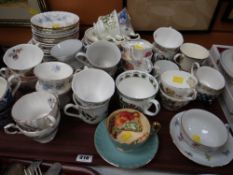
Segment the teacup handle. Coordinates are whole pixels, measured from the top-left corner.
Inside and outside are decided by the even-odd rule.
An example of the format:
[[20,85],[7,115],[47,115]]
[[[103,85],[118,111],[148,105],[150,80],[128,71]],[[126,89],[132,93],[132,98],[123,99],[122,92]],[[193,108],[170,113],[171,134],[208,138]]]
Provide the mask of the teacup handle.
[[193,89],[192,88],[193,92],[191,97],[184,97],[184,100],[195,100],[197,96],[197,92],[196,89]]
[[0,70],[0,76],[4,77],[6,80],[9,76],[10,78],[11,73],[10,69],[6,67],[2,67]]
[[200,68],[200,64],[196,62],[195,61],[192,65],[191,70],[191,74],[195,76],[197,70]]
[[[12,89],[12,95],[14,96],[16,92],[20,86],[21,84],[21,80],[19,75],[12,75],[8,78],[8,82],[10,86]],[[15,86],[13,88],[14,82],[16,82]]]
[[158,76],[159,78],[159,74],[160,68],[159,66],[155,64],[153,68],[152,67],[152,72],[153,76],[157,78]]
[[[10,123],[5,126],[4,127],[4,132],[7,134],[22,134],[20,130],[19,129],[19,128],[16,124],[12,123]],[[10,131],[13,130],[15,131]]]
[[177,53],[173,58],[173,59],[176,64],[180,65],[180,59],[182,55],[183,57],[183,54],[179,53]]
[[[82,120],[84,119],[80,116],[79,111],[79,106],[80,105],[76,104],[69,103],[68,105],[67,103],[63,109],[64,113],[69,116],[82,119]],[[67,110],[71,109],[73,109],[72,108],[76,110],[77,112],[78,110],[78,114],[72,113]]]
[[43,126],[39,126],[40,128],[44,128],[53,127],[54,126],[56,122],[56,118],[54,116],[50,115],[44,115],[46,116],[42,115],[44,116],[38,118],[37,121],[37,125],[38,123],[38,121],[41,119],[45,120],[44,119],[44,117],[46,121],[44,125],[43,123]]
[[150,59],[144,58],[146,59],[147,71],[147,72],[151,72],[153,68],[153,65]]
[[[90,63],[89,64],[88,59],[86,53],[80,52],[79,52],[75,55],[75,59],[79,62],[85,66],[87,66],[92,67]],[[83,56],[84,59],[82,59]]]
[[155,112],[153,112],[149,111],[148,107],[147,109],[143,109],[143,111],[146,115],[150,116],[154,116],[157,115],[160,110],[160,105],[158,101],[154,99],[150,99],[149,103],[150,102],[153,106],[154,104],[155,110]]

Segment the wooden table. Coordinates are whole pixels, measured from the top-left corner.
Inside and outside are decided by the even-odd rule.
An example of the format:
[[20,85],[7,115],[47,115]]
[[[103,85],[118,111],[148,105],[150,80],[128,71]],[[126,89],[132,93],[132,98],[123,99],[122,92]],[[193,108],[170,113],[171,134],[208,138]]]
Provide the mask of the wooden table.
[[[12,158],[30,160],[42,160],[46,162],[52,162],[57,161],[68,165],[88,165],[95,166],[102,165],[111,166],[102,159],[95,150],[94,141],[94,133],[97,125],[89,125],[78,119],[66,116],[62,114],[61,122],[59,126],[59,130],[54,140],[49,143],[45,144],[38,143],[30,139],[23,135],[8,135],[1,131],[0,132],[0,157],[5,158]],[[159,133],[159,149],[153,160],[141,169],[152,169],[161,171],[165,171],[185,173],[209,173],[232,174],[233,170],[233,164],[232,162],[226,166],[216,168],[204,167],[193,162],[182,155],[175,146],[172,141],[169,132],[169,123],[171,119],[178,112],[170,112],[162,108],[158,115],[149,120],[154,120],[158,121],[162,124],[162,128]],[[226,121],[220,106],[217,102],[209,106],[205,106],[199,102],[195,101],[179,111],[192,108],[201,108],[212,112],[218,116],[224,121]],[[93,163],[89,164],[81,164],[75,161],[77,154],[88,154],[93,155]],[[119,108],[116,95],[115,94],[110,104],[110,108],[109,112]]]

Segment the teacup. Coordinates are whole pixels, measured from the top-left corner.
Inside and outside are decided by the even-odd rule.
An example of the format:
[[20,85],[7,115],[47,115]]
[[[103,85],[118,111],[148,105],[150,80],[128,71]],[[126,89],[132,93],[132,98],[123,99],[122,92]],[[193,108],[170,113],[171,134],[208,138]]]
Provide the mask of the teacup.
[[27,128],[30,130],[41,130],[54,126],[56,122],[56,118],[59,110],[58,101],[57,97],[53,94],[46,92],[33,92],[23,96],[13,105],[11,114],[14,120],[19,126],[23,128]]
[[110,100],[113,95],[115,91],[115,84],[113,79],[109,74],[102,70],[98,69],[90,68],[88,68],[74,74],[73,77],[71,85],[72,90],[75,96],[75,97],[82,106],[97,106],[102,104]]
[[[109,100],[103,103],[98,105],[94,105],[84,106],[77,100],[74,94],[73,95],[73,100],[75,104],[69,103],[71,104],[66,104],[64,108],[64,112],[66,115],[82,119],[85,122],[89,124],[96,124],[101,121],[106,117],[107,117],[108,113]],[[75,109],[76,112],[74,114],[73,112],[69,112],[70,109]]]
[[[81,52],[76,55],[76,59],[81,63],[87,66],[105,70],[107,72],[111,75],[113,76],[116,73],[118,64],[120,61],[121,57],[121,53],[118,47],[113,43],[106,41],[97,41],[92,44],[87,48],[86,53],[83,53]],[[85,59],[83,60],[82,58],[84,57]]]
[[17,124],[11,123],[7,124],[4,128],[4,132],[7,134],[22,134],[38,142],[43,143],[47,143],[54,139],[55,136],[57,132],[59,123],[60,123],[60,112],[58,112],[55,123],[53,126],[46,128],[42,130],[32,130],[34,131],[28,130]]
[[0,78],[0,111],[4,110],[5,108],[9,107],[9,106],[13,100],[13,97],[20,86],[21,82],[19,75],[12,75],[6,80],[5,78],[1,77]]
[[35,67],[33,72],[38,79],[40,85],[43,86],[43,89],[50,89],[57,90],[64,89],[64,87],[69,86],[70,86],[71,78],[72,80],[73,71],[72,67],[65,63],[56,61],[54,62],[45,62],[40,64]]
[[183,97],[187,97],[194,93],[196,87],[198,83],[198,80],[190,73],[184,71],[176,70],[171,70],[164,72],[161,76],[160,81],[161,79],[161,85],[164,91],[164,92],[170,96],[181,98]]
[[[159,85],[156,79],[151,75],[142,71],[134,70],[130,70],[122,73],[116,78],[116,86],[118,93],[120,102],[120,106],[124,108],[133,108],[143,112],[145,114],[151,116],[155,116],[160,110],[160,105],[158,101],[154,99],[159,89]],[[151,105],[152,106],[153,106],[155,110],[154,111],[150,110]]]
[[109,14],[104,16],[100,16],[97,21],[97,22],[93,24],[94,29],[96,34],[102,39],[105,39],[109,37],[114,38],[118,37],[122,34],[120,32],[120,28],[119,24],[118,17],[116,10],[114,10]]
[[180,50],[181,53],[176,54],[173,59],[181,68],[181,69],[186,71],[189,72],[191,71],[191,68],[194,62],[199,62],[197,63],[202,64],[209,56],[209,52],[207,49],[200,45],[192,43],[185,43],[181,45]]
[[17,45],[8,49],[4,55],[3,60],[7,67],[16,73],[21,74],[26,74],[30,72],[35,66],[41,63],[44,56],[44,54],[43,52],[38,46],[30,44],[20,44],[18,45]]
[[161,75],[165,72],[171,70],[179,70],[179,68],[174,62],[167,60],[160,60],[156,61],[153,67],[153,73],[152,71],[153,76],[157,78],[157,80],[159,80]]
[[180,131],[183,137],[185,142],[186,142],[194,148],[197,149],[209,152],[210,151],[215,151],[221,148],[227,142],[229,133],[228,132],[225,125],[224,124],[216,115],[205,110],[199,109],[190,109],[192,110],[185,111],[181,118],[181,131]]
[[120,151],[127,152],[133,151],[138,148],[142,146],[148,140],[152,134],[154,134],[158,132],[161,126],[158,122],[154,122],[153,124],[150,124],[149,120],[140,112],[136,110],[128,108],[123,108],[125,109],[120,109],[113,112],[109,115],[105,121],[105,125],[107,129],[109,137],[112,142]]
[[223,92],[225,85],[225,79],[221,73],[217,70],[211,67],[207,66],[201,66],[197,63],[194,63],[191,69],[191,73],[195,76],[196,76],[198,80],[198,84],[196,88],[198,93],[198,99],[204,102],[206,102],[210,104]]
[[193,91],[193,95],[192,93],[189,97],[174,97],[169,95],[165,92],[164,91],[161,87],[160,90],[161,103],[164,108],[170,111],[177,111],[188,104],[192,101],[196,99],[197,95],[197,92],[195,91]]
[[171,27],[160,27],[153,33],[154,45],[155,55],[154,53],[155,60],[164,59],[171,60],[178,51],[180,46],[183,44],[183,37],[181,33]]
[[74,59],[76,53],[80,52],[82,49],[83,45],[81,41],[77,39],[69,39],[60,42],[54,46],[52,48],[50,51],[51,56],[52,56],[58,60],[58,61],[65,62],[72,61],[70,60]]

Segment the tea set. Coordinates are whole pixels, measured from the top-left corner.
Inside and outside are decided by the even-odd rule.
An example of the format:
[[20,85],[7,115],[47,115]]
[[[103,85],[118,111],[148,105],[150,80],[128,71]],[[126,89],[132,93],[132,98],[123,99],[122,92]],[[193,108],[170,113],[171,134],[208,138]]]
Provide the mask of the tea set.
[[[209,56],[208,50],[202,46],[194,43],[184,43],[183,35],[172,27],[160,27],[153,34],[154,43],[141,39],[139,34],[134,33],[127,11],[123,9],[118,15],[115,10],[110,14],[99,17],[96,23],[90,28],[85,31],[83,39],[71,38],[79,29],[79,17],[68,12],[47,12],[36,15],[31,19],[32,25],[33,41],[39,36],[45,37],[30,44],[20,44],[7,50],[3,59],[6,67],[0,69],[0,117],[11,108],[12,121],[4,126],[4,132],[8,134],[22,134],[40,143],[48,143],[55,138],[61,118],[61,109],[67,117],[77,118],[88,124],[97,125],[94,137],[95,148],[101,157],[110,164],[123,168],[137,168],[145,165],[151,161],[158,151],[159,143],[158,135],[160,127],[159,123],[150,123],[150,119],[158,115],[161,109],[172,111],[178,111],[195,99],[210,105],[221,93],[225,86],[225,80],[222,74],[215,69],[205,64]],[[190,109],[176,114],[170,121],[170,135],[177,149],[187,158],[201,165],[212,167],[227,165],[233,158],[233,139],[227,128],[217,116],[205,110],[197,109]],[[18,99],[13,96],[21,86],[31,88],[31,92],[27,93]],[[110,113],[109,105],[115,95],[120,108]],[[112,126],[116,126],[113,133]]]

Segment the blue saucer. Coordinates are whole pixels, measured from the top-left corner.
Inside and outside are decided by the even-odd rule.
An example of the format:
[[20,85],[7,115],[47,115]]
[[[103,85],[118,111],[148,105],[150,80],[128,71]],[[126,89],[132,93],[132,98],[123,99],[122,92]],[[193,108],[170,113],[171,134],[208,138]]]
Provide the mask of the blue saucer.
[[152,135],[146,143],[142,146],[133,151],[129,152],[122,152],[117,149],[111,141],[108,135],[107,130],[104,123],[106,121],[102,121],[97,127],[96,131],[95,132],[94,139],[95,147],[98,153],[105,161],[114,166],[118,167],[131,169],[133,168],[137,168],[145,165],[151,161],[154,157],[157,152],[159,144],[158,135],[156,134]]

